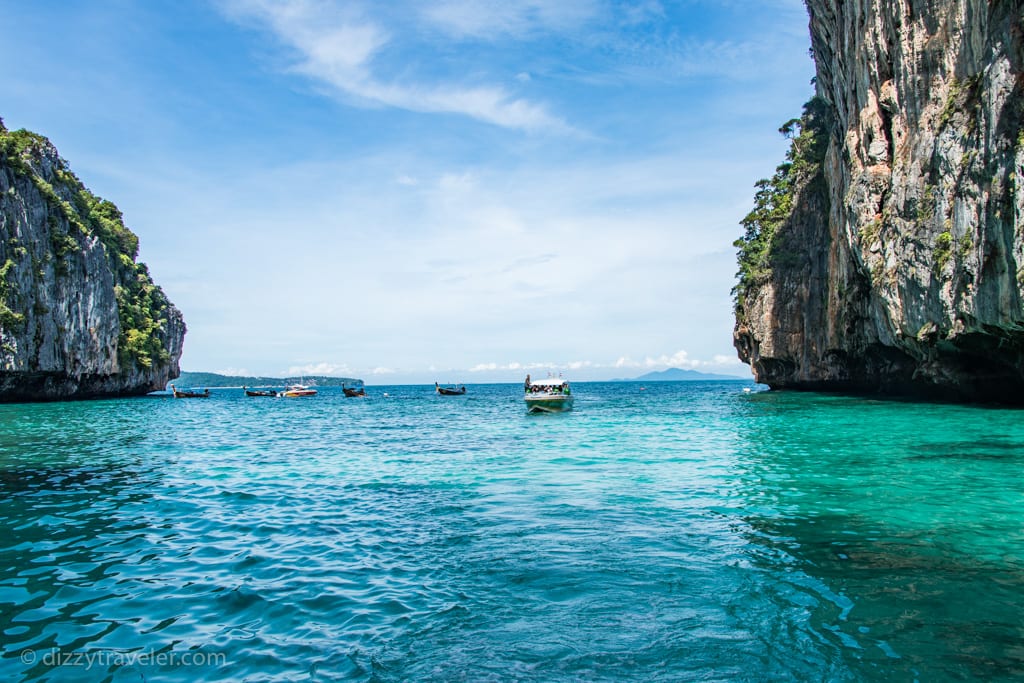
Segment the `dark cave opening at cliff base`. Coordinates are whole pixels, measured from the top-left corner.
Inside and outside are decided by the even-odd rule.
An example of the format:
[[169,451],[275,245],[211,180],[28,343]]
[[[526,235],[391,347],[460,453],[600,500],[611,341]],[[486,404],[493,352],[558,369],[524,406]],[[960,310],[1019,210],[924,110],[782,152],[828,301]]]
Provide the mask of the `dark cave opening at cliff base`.
[[[855,358],[840,350],[826,354],[830,365],[827,373],[801,371],[799,362],[789,359],[763,358],[758,360],[755,369],[759,381],[773,389],[845,394],[894,399],[1024,406],[1024,349],[1018,341],[979,333],[958,337],[956,345],[947,343],[927,349],[927,358],[917,358],[899,349],[881,345],[872,345]],[[813,379],[820,374],[827,374],[826,379]]]

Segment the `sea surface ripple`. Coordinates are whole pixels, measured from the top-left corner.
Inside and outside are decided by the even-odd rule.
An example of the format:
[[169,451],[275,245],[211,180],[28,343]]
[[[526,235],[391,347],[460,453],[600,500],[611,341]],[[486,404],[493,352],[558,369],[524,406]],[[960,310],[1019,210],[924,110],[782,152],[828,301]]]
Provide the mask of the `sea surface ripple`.
[[1024,425],[1020,411],[759,391],[743,381],[672,383],[578,383],[575,411],[557,415],[526,415],[518,385],[470,385],[467,396],[439,397],[428,387],[371,387],[366,399],[346,399],[334,388],[308,399],[245,398],[240,390],[214,390],[211,400],[134,399],[0,407],[0,679],[60,681],[216,680],[521,681],[872,681],[1019,680],[1024,676]]

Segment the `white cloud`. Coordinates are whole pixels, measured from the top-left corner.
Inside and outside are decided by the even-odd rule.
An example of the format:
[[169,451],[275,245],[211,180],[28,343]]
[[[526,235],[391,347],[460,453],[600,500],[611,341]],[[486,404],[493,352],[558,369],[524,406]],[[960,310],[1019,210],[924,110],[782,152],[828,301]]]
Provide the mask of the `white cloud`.
[[[254,169],[221,183],[198,218],[225,238],[219,253],[216,244],[197,268],[221,274],[225,262],[232,275],[194,295],[174,299],[190,311],[189,351],[255,367],[287,352],[297,373],[366,376],[373,367],[401,368],[391,378],[426,367],[465,368],[482,361],[473,371],[525,372],[525,360],[556,359],[529,367],[563,369],[585,357],[599,367],[654,368],[665,350],[685,346],[693,358],[705,359],[731,348],[730,288],[735,265],[731,244],[738,230],[735,219],[746,211],[749,191],[730,180],[751,172],[724,157],[710,161],[669,149],[654,157],[551,165],[533,163],[509,170],[485,165],[466,165],[402,154],[350,163],[297,163],[268,173]],[[305,245],[294,255],[303,268],[303,279],[249,277],[255,264],[277,264],[282,255],[292,257],[292,245]],[[250,328],[262,324],[269,311],[275,322],[259,339],[224,352],[220,325]],[[235,286],[262,303],[244,318],[220,305],[219,294],[233,298]],[[396,170],[420,180],[415,192],[395,183]],[[309,362],[314,358],[346,359],[347,364]],[[287,243],[280,242],[281,225],[291,226]],[[418,343],[409,345],[407,329],[417,329]],[[203,197],[209,189],[199,186],[190,196]],[[353,322],[365,333],[351,338]],[[339,291],[359,293],[337,301]],[[171,214],[167,225],[187,218]],[[187,207],[195,214],[201,199]],[[222,206],[238,207],[225,216]],[[347,275],[338,279],[341,262]]]
[[[371,5],[367,0],[236,1],[236,18],[273,33],[258,36],[260,46],[292,54],[292,64],[337,95],[379,107],[421,96],[420,108],[450,106],[471,116],[499,118],[502,101],[523,100],[525,111],[501,110],[509,125],[528,125],[531,107],[545,101],[603,139],[538,139],[440,117],[381,116],[379,111],[333,109],[325,118],[323,102],[297,96],[279,76],[257,80],[249,62],[243,74],[210,72],[230,87],[210,110],[222,124],[252,120],[250,125],[191,128],[184,119],[145,128],[155,147],[118,146],[120,157],[77,139],[76,165],[101,180],[97,191],[117,198],[142,238],[145,259],[189,321],[186,369],[243,365],[262,375],[292,363],[294,373],[368,376],[379,365],[398,369],[388,380],[425,368],[464,368],[482,359],[504,359],[488,366],[515,374],[527,366],[507,359],[553,358],[579,376],[625,376],[672,363],[674,348],[687,347],[682,363],[738,362],[731,352],[731,302],[737,222],[749,209],[754,179],[771,172],[785,152],[774,130],[796,110],[810,73],[774,68],[780,59],[805,63],[806,37],[795,40],[796,50],[775,49],[783,32],[741,22],[727,30],[702,31],[677,21],[682,3],[665,3],[665,21],[622,32],[607,17],[621,14],[626,3],[601,3],[603,16],[585,20],[600,31],[552,36],[564,23],[498,7],[492,21],[530,22],[548,35],[504,34],[499,44],[464,39],[423,21],[404,3]],[[712,73],[720,69],[766,77],[737,90],[724,80],[691,91],[680,87],[677,72]],[[182,110],[152,102],[147,123]],[[162,150],[156,173],[136,172]],[[652,74],[639,91],[630,68]],[[459,93],[458,106],[430,100]],[[356,368],[312,361],[343,358]],[[189,130],[191,146],[168,131]],[[806,33],[806,17],[797,17],[793,29]],[[259,149],[259,160],[234,151]],[[647,16],[656,17],[659,6],[648,2]],[[608,79],[597,89],[582,80]]]
[[459,37],[492,38],[498,35],[526,36],[541,31],[562,31],[579,28],[595,15],[599,8],[597,0],[505,0],[498,2],[491,0],[441,0],[430,4],[423,12],[423,17],[450,34]]
[[337,364],[324,362],[302,365],[290,366],[286,373],[289,376],[302,376],[306,375],[329,376],[347,376],[355,373],[345,364]]
[[523,370],[550,369],[558,367],[558,364],[548,363],[538,363],[534,362],[526,363],[512,362],[501,364],[492,362],[490,363],[480,363],[468,369],[469,372],[519,371]]
[[644,366],[650,368],[666,368],[673,367],[687,369],[692,369],[698,367],[702,364],[700,361],[690,359],[687,351],[680,350],[670,356],[664,354],[655,358],[647,357],[644,362]]
[[220,369],[212,371],[212,373],[229,376],[250,376],[250,373],[248,369],[243,368],[227,367],[229,368]]
[[[736,356],[729,356],[722,354],[715,354],[710,360],[691,358],[689,353],[685,350],[680,350],[671,355],[664,354],[655,357],[647,356],[641,366],[651,369],[673,368],[692,369],[702,369],[715,368],[735,370],[737,366],[744,365]],[[629,367],[640,367],[642,364],[635,364]]]
[[644,361],[638,362],[627,356],[620,356],[617,360],[610,362],[597,362],[589,360],[582,360],[554,363],[517,362],[501,363],[480,363],[467,371],[491,378],[509,379],[508,373],[569,372],[578,380],[603,380],[631,375],[630,371],[652,371],[670,368],[697,369],[707,372],[721,371],[739,376],[741,363],[736,358],[719,354],[708,360],[691,358],[687,351],[681,350],[671,354],[645,357]]
[[267,28],[282,42],[294,50],[298,58],[293,70],[329,86],[337,93],[366,104],[387,106],[419,112],[460,114],[499,126],[532,131],[571,132],[571,127],[558,117],[549,114],[545,106],[515,95],[500,86],[410,82],[384,79],[375,67],[374,60],[394,39],[386,30],[360,15],[349,6],[298,0],[287,2],[271,2],[267,0],[237,0],[228,5],[230,15],[258,21]]
[[671,368],[692,369],[707,367],[739,364],[738,359],[720,354],[714,355],[712,360],[703,360],[691,358],[689,353],[685,350],[680,350],[672,354],[662,354],[658,356],[646,356],[643,362],[638,362],[627,356],[621,356],[611,365],[616,368],[629,368],[664,369]]
[[392,375],[398,372],[393,368],[381,366],[366,370],[354,368],[344,363],[340,364],[325,362],[291,366],[286,374],[290,376],[301,376],[305,375],[355,377],[366,375]]
[[634,4],[624,4],[621,10],[622,23],[626,25],[636,25],[645,23],[649,21],[656,21],[665,18],[665,10],[661,3],[656,0],[643,0]]

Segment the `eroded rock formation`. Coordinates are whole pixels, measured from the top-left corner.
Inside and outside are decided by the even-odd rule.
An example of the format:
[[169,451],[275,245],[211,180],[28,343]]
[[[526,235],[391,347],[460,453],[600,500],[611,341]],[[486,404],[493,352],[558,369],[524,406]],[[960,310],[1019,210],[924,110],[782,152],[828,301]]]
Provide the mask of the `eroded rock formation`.
[[740,280],[734,341],[742,360],[751,364],[757,379],[775,388],[869,391],[959,399],[1024,402],[1024,72],[1024,4],[1017,0],[808,0],[818,99],[826,110],[827,151],[816,167],[793,182],[791,212],[769,237],[762,271],[747,270]]
[[0,401],[51,400],[139,394],[162,388],[177,375],[185,329],[181,314],[152,281],[144,264],[136,262],[138,240],[124,225],[118,208],[88,192],[45,138],[26,131],[7,132],[0,121]]

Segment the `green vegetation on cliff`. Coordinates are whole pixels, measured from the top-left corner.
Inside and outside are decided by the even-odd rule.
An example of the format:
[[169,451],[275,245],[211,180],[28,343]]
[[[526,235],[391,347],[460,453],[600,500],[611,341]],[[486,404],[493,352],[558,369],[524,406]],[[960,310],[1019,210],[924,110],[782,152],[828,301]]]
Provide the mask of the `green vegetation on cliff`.
[[[68,274],[68,259],[82,249],[82,240],[95,235],[104,246],[109,267],[114,276],[120,326],[118,345],[119,359],[123,366],[133,362],[145,368],[168,363],[170,357],[161,335],[170,304],[160,288],[153,283],[145,264],[137,263],[138,239],[125,225],[121,213],[113,203],[93,195],[58,156],[47,138],[26,130],[7,131],[0,119],[0,167],[10,168],[15,175],[28,178],[45,199],[49,208],[50,256],[58,276]],[[24,323],[25,314],[12,311],[7,302],[10,294],[7,275],[14,263],[8,260],[0,271],[0,326],[11,328]],[[44,169],[43,158],[57,159],[48,169]]]
[[14,311],[10,307],[8,303],[9,291],[9,274],[15,265],[13,260],[7,259],[4,264],[0,268],[0,328],[11,330],[19,330],[25,325],[25,315]]
[[778,166],[773,177],[756,181],[755,207],[741,222],[745,234],[733,243],[738,250],[738,283],[733,289],[737,308],[741,307],[750,290],[766,281],[775,266],[792,258],[778,229],[789,219],[793,210],[795,197],[800,189],[819,178],[828,143],[828,130],[830,123],[829,105],[817,96],[804,105],[803,117],[786,122],[779,131],[792,141],[784,163]]

